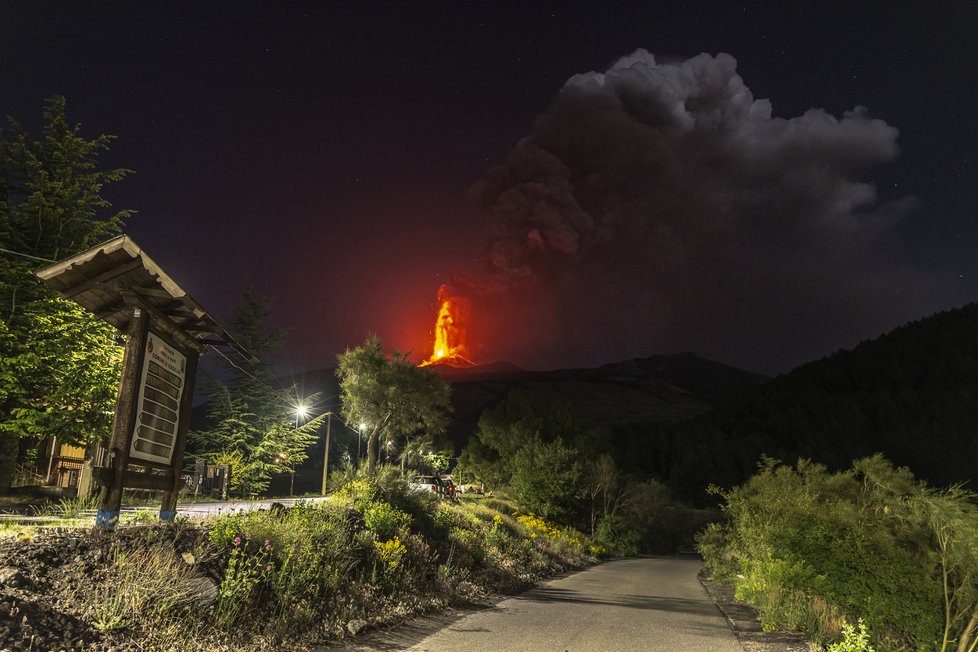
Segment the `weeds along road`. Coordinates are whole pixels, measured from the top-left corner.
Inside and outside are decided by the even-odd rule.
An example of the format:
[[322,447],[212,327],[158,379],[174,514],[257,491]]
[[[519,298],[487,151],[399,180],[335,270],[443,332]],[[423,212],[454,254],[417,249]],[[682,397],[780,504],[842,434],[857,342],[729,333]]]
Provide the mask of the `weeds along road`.
[[371,633],[360,640],[326,650],[394,651],[399,650],[442,652],[478,651],[563,651],[574,652],[632,650],[671,652],[744,652],[742,647],[718,609],[707,595],[696,576],[702,564],[698,559],[661,557],[612,561],[550,581],[523,594],[500,601],[491,607],[416,620],[393,630]]

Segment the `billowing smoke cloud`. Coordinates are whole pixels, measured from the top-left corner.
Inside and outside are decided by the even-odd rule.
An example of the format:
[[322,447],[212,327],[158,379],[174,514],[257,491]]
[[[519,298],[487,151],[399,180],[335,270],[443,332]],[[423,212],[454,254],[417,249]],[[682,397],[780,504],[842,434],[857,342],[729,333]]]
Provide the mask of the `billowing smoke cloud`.
[[[483,359],[506,357],[532,365],[600,362],[616,358],[688,349],[768,372],[782,369],[894,324],[895,315],[911,310],[906,299],[915,280],[889,262],[895,255],[887,232],[915,204],[911,197],[880,204],[874,186],[864,180],[866,173],[898,156],[897,130],[858,107],[838,118],[816,108],[790,119],[774,117],[770,100],[754,98],[729,55],[700,55],[679,63],[657,63],[653,55],[641,49],[615,63],[607,72],[575,75],[564,85],[548,112],[537,119],[531,133],[513,148],[504,164],[491,170],[472,190],[476,206],[486,214],[488,239],[481,272],[455,281],[460,291],[476,296],[476,321],[482,323]],[[886,288],[901,287],[904,299]]]

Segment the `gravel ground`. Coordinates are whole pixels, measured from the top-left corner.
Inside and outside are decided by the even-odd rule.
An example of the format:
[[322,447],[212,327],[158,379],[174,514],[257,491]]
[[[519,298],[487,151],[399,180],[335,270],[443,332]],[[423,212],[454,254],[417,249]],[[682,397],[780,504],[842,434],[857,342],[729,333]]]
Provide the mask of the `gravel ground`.
[[[113,546],[125,548],[130,542],[136,545],[142,534],[137,527],[127,534],[103,534],[90,530],[52,528],[40,530],[32,539],[0,538],[0,652],[18,650],[44,651],[53,650],[83,650],[97,652],[128,652],[142,649],[135,641],[110,638],[84,621],[77,596],[79,591],[90,589],[110,562]],[[179,548],[182,542],[172,540],[168,544]]]
[[0,650],[55,650],[106,649],[102,635],[93,630],[68,608],[66,597],[76,584],[73,578],[78,573],[90,572],[101,559],[103,544],[70,533],[54,531],[41,534],[29,541],[7,538],[0,541]]

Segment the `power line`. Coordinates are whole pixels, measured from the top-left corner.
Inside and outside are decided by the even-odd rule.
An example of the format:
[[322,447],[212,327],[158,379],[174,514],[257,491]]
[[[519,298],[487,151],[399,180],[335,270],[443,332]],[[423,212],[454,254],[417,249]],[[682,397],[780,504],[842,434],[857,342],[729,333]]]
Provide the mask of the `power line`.
[[241,367],[227,356],[217,347],[212,344],[208,346],[227,361],[230,365],[250,378],[266,389],[273,392],[277,392],[281,390],[273,388],[265,383],[245,369]]
[[3,248],[0,248],[0,252],[6,253],[26,258],[40,261],[53,263],[57,261],[28,254],[14,251]]
[[[214,351],[227,361],[232,367],[238,370],[253,380],[266,389],[273,392],[281,391],[270,386],[252,374],[247,370],[239,366],[222,351],[214,345],[207,345]],[[330,410],[328,412],[349,430],[359,432],[359,428],[352,427],[344,420],[340,416],[337,412]]]

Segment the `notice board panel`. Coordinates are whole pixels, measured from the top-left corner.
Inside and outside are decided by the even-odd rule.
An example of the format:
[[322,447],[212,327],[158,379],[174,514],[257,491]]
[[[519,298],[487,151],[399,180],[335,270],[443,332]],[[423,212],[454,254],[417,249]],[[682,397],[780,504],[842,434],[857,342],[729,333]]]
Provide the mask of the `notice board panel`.
[[137,416],[130,449],[130,458],[170,465],[175,447],[179,423],[179,408],[186,383],[186,355],[150,331],[147,338],[146,351],[137,400]]

